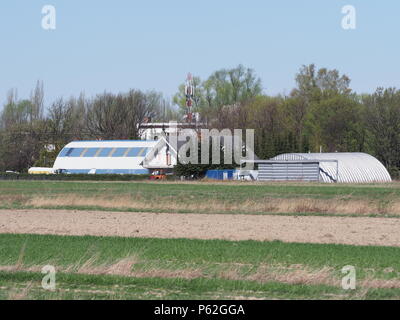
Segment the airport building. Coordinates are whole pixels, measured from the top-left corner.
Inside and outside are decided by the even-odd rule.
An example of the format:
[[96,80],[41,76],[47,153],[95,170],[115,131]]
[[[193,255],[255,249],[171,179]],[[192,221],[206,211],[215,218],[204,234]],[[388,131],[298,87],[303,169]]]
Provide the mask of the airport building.
[[80,141],[72,142],[65,146],[59,154],[54,164],[53,169],[54,173],[87,174],[150,174],[155,170],[172,170],[177,162],[176,150],[163,138],[156,141]]
[[390,174],[381,162],[374,157],[364,153],[291,153],[277,156],[267,161],[256,161],[258,168],[258,181],[309,181],[329,183],[383,183],[392,181]]

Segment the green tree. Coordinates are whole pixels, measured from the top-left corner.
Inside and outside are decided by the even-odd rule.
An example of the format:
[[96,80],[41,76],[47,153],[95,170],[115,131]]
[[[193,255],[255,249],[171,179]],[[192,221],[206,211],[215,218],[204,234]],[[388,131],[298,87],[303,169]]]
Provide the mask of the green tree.
[[[245,104],[262,93],[262,88],[261,81],[252,69],[246,68],[240,64],[238,67],[230,69],[223,69],[216,71],[206,80],[202,82],[200,78],[194,77],[195,92],[196,98],[195,100],[194,111],[200,113],[203,120],[214,127],[226,127],[225,121],[229,107],[236,107],[241,104]],[[175,95],[173,100],[175,104],[179,105],[183,114],[186,110],[186,103],[184,92],[185,84],[179,85],[179,92]]]
[[350,152],[363,151],[364,145],[364,138],[365,132],[362,126],[362,107],[358,102],[351,98],[339,94],[335,96],[324,100],[320,102],[311,104],[307,120],[307,125],[309,132],[312,151],[318,152],[321,145],[325,152]]
[[368,130],[368,145],[374,154],[383,162],[385,166],[393,171],[397,171],[400,166],[400,90],[393,88],[384,89],[379,87],[374,94],[365,96],[362,99],[366,109],[366,121],[365,123]]
[[347,95],[351,94],[350,84],[351,80],[347,75],[340,75],[339,71],[335,69],[331,70],[324,68],[317,69],[315,65],[312,64],[307,66],[304,65],[296,76],[296,80],[297,88],[292,91],[292,96],[301,97],[308,103],[322,100],[320,99],[328,98],[333,95]]
[[38,157],[39,151],[44,146],[45,121],[31,117],[33,105],[30,100],[24,100],[20,101],[10,100],[4,108],[0,116],[0,136],[1,144],[0,146],[1,170],[27,171],[28,168],[34,164]]

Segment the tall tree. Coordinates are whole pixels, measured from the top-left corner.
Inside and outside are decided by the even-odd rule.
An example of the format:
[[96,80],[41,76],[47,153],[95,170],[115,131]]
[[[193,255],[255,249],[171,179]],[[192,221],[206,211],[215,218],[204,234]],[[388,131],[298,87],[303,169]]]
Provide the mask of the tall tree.
[[136,90],[131,90],[126,94],[120,94],[116,95],[109,93],[105,93],[88,102],[87,113],[86,117],[87,123],[87,128],[90,134],[96,138],[101,139],[138,139],[140,134],[139,129],[140,124],[147,118],[160,119],[163,108],[163,100],[160,94],[153,92],[146,93]]
[[362,98],[366,108],[366,127],[368,128],[369,136],[368,143],[371,149],[374,153],[385,165],[387,167],[393,170],[400,168],[400,90],[393,88],[384,89],[379,87],[374,94],[365,96]]
[[[194,77],[195,92],[196,96],[194,108],[194,112],[199,112],[204,121],[218,127],[224,126],[227,120],[226,117],[227,108],[231,110],[240,105],[249,102],[262,93],[262,88],[261,81],[252,69],[239,65],[238,67],[230,69],[221,69],[216,71],[206,80],[202,82],[200,78]],[[184,92],[185,84],[179,86],[179,91],[174,98],[174,103],[180,106],[181,110],[185,113],[185,97]]]
[[44,88],[43,81],[38,80],[35,88],[32,92],[30,101],[32,106],[30,112],[30,121],[32,122],[35,120],[41,119],[43,117],[44,107]]
[[351,79],[346,75],[340,75],[339,71],[335,69],[331,70],[324,68],[317,69],[315,65],[313,64],[306,66],[304,65],[296,76],[297,88],[292,91],[292,96],[301,97],[308,103],[321,100],[335,94],[348,95],[351,93],[350,85]]
[[354,152],[363,151],[364,133],[362,126],[362,109],[360,104],[352,98],[341,95],[336,96],[326,99],[318,103],[313,103],[310,108],[307,120],[307,127],[309,131],[311,147],[311,151],[318,152],[322,145],[324,152]]

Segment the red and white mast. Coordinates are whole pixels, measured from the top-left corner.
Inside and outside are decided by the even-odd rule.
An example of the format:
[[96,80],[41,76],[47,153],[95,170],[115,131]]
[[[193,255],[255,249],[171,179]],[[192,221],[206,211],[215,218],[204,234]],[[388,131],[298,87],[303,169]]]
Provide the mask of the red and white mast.
[[192,110],[194,102],[195,94],[195,89],[193,79],[193,77],[191,73],[189,73],[186,80],[185,87],[186,104],[187,112],[186,119],[188,123],[192,123],[193,119],[193,110]]

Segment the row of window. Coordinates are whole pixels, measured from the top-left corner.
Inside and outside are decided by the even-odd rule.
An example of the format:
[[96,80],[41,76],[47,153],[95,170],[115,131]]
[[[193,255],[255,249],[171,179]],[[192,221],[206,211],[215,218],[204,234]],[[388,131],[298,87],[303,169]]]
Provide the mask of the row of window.
[[144,157],[149,152],[150,148],[146,148],[142,147],[143,148],[64,148],[59,155],[59,157],[82,157],[86,158],[93,157]]

